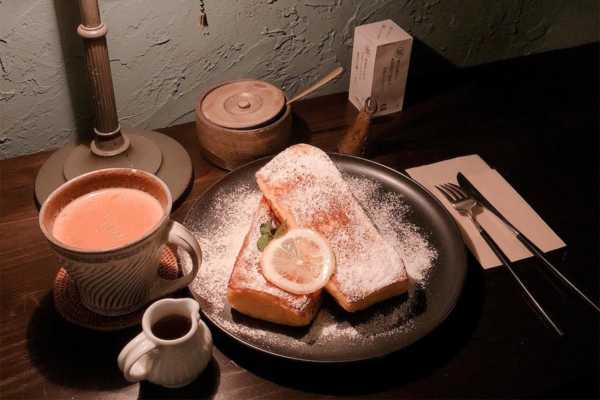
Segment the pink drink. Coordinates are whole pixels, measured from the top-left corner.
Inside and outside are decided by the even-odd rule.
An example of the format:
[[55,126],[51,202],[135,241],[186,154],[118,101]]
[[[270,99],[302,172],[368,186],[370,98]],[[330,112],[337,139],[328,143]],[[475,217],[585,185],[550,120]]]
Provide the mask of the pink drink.
[[62,209],[56,218],[52,231],[53,236],[59,241],[65,244],[82,250],[103,251],[119,247],[138,240],[158,224],[164,213],[163,209],[159,201],[149,194],[141,190],[126,188],[108,188],[91,192],[74,200]]

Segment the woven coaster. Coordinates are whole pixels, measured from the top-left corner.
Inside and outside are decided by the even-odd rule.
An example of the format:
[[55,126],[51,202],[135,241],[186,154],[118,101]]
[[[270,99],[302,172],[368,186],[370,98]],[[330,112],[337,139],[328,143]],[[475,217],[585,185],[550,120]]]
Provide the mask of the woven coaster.
[[[64,268],[60,268],[54,282],[53,297],[56,310],[68,321],[77,325],[94,330],[103,331],[111,331],[123,329],[134,326],[139,324],[146,308],[145,306],[138,310],[129,314],[111,317],[98,314],[84,307],[81,301],[77,286]],[[170,280],[175,279],[180,276],[180,269],[176,254],[170,247],[164,246],[162,252],[158,273],[161,278]]]

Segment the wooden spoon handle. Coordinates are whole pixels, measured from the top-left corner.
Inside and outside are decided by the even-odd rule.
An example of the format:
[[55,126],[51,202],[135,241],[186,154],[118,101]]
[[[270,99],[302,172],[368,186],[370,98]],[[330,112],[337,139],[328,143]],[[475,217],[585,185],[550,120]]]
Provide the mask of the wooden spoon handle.
[[286,103],[290,104],[310,94],[328,83],[343,73],[344,69],[343,67],[337,67],[322,78],[296,95]]

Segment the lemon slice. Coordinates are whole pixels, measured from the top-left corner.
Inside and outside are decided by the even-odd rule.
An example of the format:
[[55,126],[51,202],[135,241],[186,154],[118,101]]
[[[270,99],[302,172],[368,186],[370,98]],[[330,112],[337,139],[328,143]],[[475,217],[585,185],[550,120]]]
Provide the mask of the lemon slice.
[[335,270],[335,260],[334,255],[326,240],[315,231],[308,229],[291,229],[285,235],[270,242],[262,253],[260,263],[264,277],[273,284],[284,290],[294,294],[307,294],[315,292],[326,285]]

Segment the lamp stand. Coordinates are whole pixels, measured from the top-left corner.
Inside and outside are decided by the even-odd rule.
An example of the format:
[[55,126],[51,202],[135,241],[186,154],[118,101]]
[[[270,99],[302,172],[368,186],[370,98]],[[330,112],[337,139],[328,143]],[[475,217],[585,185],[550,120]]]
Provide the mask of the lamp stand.
[[95,115],[95,124],[92,141],[88,144],[67,145],[55,152],[40,169],[36,178],[35,187],[36,199],[40,205],[56,187],[69,180],[84,173],[104,168],[123,167],[141,169],[154,174],[165,181],[171,191],[174,200],[178,199],[184,192],[192,177],[192,166],[190,157],[183,147],[176,141],[168,136],[157,132],[136,128],[121,128],[117,113],[106,39],[107,28],[101,21],[97,0],[79,0],[81,19],[77,32],[84,39],[88,77],[91,85]]

